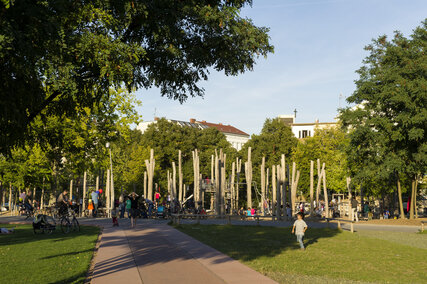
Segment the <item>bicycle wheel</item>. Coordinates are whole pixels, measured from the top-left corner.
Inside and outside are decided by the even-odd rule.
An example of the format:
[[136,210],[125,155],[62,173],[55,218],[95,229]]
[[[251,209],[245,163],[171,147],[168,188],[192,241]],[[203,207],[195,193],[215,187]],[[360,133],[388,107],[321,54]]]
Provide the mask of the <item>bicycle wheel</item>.
[[78,232],[80,231],[80,227],[77,219],[74,217],[71,223],[71,227],[73,231]]
[[71,225],[69,220],[67,219],[69,218],[62,218],[60,223],[62,232],[65,234],[69,233],[70,229],[71,229]]

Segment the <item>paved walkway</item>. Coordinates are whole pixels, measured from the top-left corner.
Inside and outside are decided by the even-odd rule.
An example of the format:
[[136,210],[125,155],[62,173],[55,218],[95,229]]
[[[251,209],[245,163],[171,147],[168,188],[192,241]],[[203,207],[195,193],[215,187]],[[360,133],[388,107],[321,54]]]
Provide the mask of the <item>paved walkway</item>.
[[94,260],[95,264],[93,274],[92,283],[143,283],[147,284],[154,283],[190,283],[198,281],[209,284],[224,283],[277,283],[244,265],[167,225],[163,222],[140,222],[136,229],[129,229],[127,220],[123,221],[122,227],[116,228],[106,227],[103,232],[100,246]]

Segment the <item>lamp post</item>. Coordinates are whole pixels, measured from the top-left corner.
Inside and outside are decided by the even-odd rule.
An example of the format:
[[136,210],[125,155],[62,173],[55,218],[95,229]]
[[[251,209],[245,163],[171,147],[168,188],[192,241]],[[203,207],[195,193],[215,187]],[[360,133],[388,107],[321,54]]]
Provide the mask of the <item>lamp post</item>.
[[[110,182],[110,204],[107,206],[111,209],[115,208],[114,207],[114,188],[113,173],[112,156],[110,145],[110,144],[108,141],[106,144],[106,148],[110,149],[109,150],[110,162]],[[111,212],[110,210],[109,214]]]

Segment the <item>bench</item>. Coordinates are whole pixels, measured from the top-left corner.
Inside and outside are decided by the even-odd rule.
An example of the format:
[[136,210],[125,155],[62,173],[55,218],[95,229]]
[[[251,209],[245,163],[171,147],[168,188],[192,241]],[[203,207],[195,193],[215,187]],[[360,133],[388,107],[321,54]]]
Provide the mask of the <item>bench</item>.
[[341,229],[341,222],[346,223],[350,223],[350,229],[351,233],[354,233],[354,224],[355,222],[351,220],[342,219],[330,218],[325,218],[327,222],[329,228],[329,225],[330,221],[337,221],[337,225],[338,229],[342,230]]

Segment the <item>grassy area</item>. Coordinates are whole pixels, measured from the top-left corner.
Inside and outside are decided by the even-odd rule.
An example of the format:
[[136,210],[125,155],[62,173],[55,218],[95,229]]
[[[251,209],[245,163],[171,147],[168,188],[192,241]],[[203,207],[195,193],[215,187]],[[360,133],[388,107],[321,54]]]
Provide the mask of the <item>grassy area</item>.
[[[66,235],[58,230],[50,235],[33,235],[32,225],[17,225],[15,233],[7,235],[0,235],[0,264],[1,270],[0,283],[83,283],[90,265],[94,247],[99,233],[99,227],[82,226],[80,233],[70,233]],[[15,225],[0,225],[2,227],[15,227]]]
[[[424,283],[427,278],[427,266],[426,261],[427,249],[407,245],[393,241],[360,235],[333,229],[311,229],[307,231],[305,243],[307,247],[306,251],[300,251],[295,236],[290,234],[290,228],[263,227],[249,226],[193,225],[181,225],[178,229],[199,240],[242,262],[256,270],[281,283],[316,283],[321,281],[325,283],[360,282],[403,283]],[[413,234],[420,238],[418,242],[427,242],[427,235]]]

